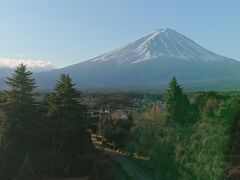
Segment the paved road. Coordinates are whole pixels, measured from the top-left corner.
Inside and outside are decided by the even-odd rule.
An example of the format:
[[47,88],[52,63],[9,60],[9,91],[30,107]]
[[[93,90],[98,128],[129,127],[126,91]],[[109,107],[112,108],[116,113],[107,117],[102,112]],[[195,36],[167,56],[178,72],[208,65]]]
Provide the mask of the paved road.
[[153,178],[152,178],[148,175],[140,168],[133,163],[125,157],[119,153],[113,150],[106,147],[104,147],[94,139],[93,138],[93,143],[96,148],[104,150],[105,153],[115,162],[121,165],[123,169],[131,178],[131,179],[136,180],[153,180]]

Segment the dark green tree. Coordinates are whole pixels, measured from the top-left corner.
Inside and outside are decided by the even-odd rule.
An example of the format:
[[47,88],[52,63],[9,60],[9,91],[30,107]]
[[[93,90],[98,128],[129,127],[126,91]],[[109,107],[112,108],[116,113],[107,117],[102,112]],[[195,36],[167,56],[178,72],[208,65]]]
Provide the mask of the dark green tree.
[[10,101],[10,103],[14,103],[14,106],[19,105],[23,108],[27,108],[35,104],[35,100],[34,97],[36,94],[35,95],[34,90],[36,87],[36,83],[34,78],[32,78],[32,72],[28,71],[26,65],[22,64],[20,64],[16,69],[12,75],[11,77],[7,77],[7,79],[6,84],[9,86],[10,90],[8,91],[6,91]]
[[37,119],[40,116],[36,115],[36,108],[35,95],[34,90],[36,86],[35,80],[31,77],[32,73],[28,71],[26,65],[20,64],[13,73],[11,77],[8,77],[6,82],[9,87],[9,90],[5,91],[5,95],[6,99],[1,103],[1,107],[6,117],[1,119],[1,126],[2,131],[1,138],[1,153],[0,157],[2,162],[0,165],[1,166],[0,174],[4,173],[7,179],[8,176],[14,176],[17,172],[27,153],[31,155],[36,147],[36,141],[37,133],[40,130]]
[[168,114],[170,120],[176,121],[180,123],[184,123],[188,121],[189,120],[190,104],[187,95],[184,94],[181,87],[178,83],[175,76],[174,76],[170,82],[167,90],[166,99],[166,107]]
[[68,75],[62,74],[57,82],[53,92],[46,97],[44,101],[45,111],[47,118],[49,118],[49,121],[47,129],[50,142],[49,141],[52,161],[51,170],[53,174],[57,175],[61,175],[65,168],[67,164],[71,164],[72,160],[75,160],[76,158],[83,149],[83,145],[85,140],[86,132],[86,118],[85,107],[79,102],[81,95],[79,91],[74,88],[75,84],[73,84],[71,79]]

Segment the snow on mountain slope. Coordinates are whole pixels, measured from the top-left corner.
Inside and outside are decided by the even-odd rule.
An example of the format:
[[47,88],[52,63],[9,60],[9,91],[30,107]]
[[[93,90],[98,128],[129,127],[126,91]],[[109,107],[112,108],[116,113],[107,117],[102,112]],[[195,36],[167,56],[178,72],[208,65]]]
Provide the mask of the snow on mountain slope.
[[179,33],[173,30],[167,28],[157,30],[139,39],[134,42],[89,60],[59,69],[43,73],[35,74],[40,89],[52,89],[55,83],[60,74],[65,73],[70,75],[79,88],[102,89],[115,88],[143,88],[164,87],[171,78],[175,75],[180,82],[189,87],[194,85],[196,89],[203,89],[211,87],[224,88],[228,87],[229,89],[234,88],[239,84],[240,88],[240,62],[214,53],[202,47],[190,39]]
[[117,64],[130,63],[136,63],[147,60],[150,60],[154,58],[161,57],[181,58],[182,59],[210,61],[220,61],[228,59],[215,53],[214,53],[202,47],[190,39],[179,33],[174,30],[167,28],[163,29],[159,29],[139,39],[134,42],[117,49],[104,54],[90,60],[91,62],[100,61],[116,61]]

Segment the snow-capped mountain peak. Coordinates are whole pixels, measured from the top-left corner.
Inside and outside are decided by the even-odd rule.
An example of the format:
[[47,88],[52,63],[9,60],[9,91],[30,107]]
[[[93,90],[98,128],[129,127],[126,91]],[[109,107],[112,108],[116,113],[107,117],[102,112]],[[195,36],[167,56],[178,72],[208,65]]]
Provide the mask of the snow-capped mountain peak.
[[235,85],[240,84],[240,62],[214,53],[202,47],[190,39],[172,29],[166,28],[156,30],[145,36],[129,44],[89,60],[49,72],[39,73],[36,78],[38,81],[39,87],[43,87],[49,90],[49,83],[53,87],[55,81],[61,73],[69,74],[79,86],[79,88],[94,89],[111,89],[118,90],[123,88],[128,90],[132,88],[134,91],[142,90],[146,88],[150,90],[166,87],[167,82],[169,81],[171,77],[176,76],[186,86],[200,90],[205,90],[217,86],[221,88],[226,88],[230,87],[235,89]]
[[132,43],[126,45],[122,47],[109,52],[92,59],[90,61],[94,62],[95,61],[114,61],[118,64],[129,63],[136,63],[157,58],[161,59],[161,57],[165,57],[178,58],[189,60],[217,61],[221,61],[226,59],[225,57],[221,56],[210,51],[202,47],[190,39],[174,30],[167,28],[161,28],[163,29],[158,29],[147,35],[139,39]]

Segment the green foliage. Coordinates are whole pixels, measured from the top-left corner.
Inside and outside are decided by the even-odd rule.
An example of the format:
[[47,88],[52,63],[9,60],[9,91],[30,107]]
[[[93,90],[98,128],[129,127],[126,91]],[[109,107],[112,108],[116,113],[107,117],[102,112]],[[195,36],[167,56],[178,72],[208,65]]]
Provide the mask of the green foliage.
[[[180,87],[177,83],[174,77],[168,89],[166,100],[166,108],[160,109],[153,107],[147,111],[134,116],[134,122],[135,126],[132,129],[132,139],[129,145],[129,151],[142,155],[147,156],[151,159],[141,164],[157,179],[220,179],[226,177],[228,174],[229,163],[226,158],[229,154],[239,156],[240,150],[235,150],[238,148],[237,144],[239,137],[239,113],[238,111],[240,103],[238,95],[234,94],[218,93],[212,92],[206,93],[202,93],[196,98],[192,105],[189,104],[188,100],[184,99],[184,95]],[[186,117],[182,116],[184,114],[191,120],[191,123],[186,123]],[[184,112],[189,112],[191,113],[182,113]]]
[[219,101],[215,98],[210,98],[206,103],[203,109],[203,114],[202,112],[201,119],[192,127],[194,133],[190,136],[189,141],[182,144],[182,151],[179,156],[179,158],[183,165],[191,174],[185,175],[185,178],[204,179],[219,179],[224,176],[226,165],[225,159],[230,138],[230,131],[233,124],[235,111],[236,106],[229,101]]
[[8,78],[6,82],[9,86],[9,90],[5,92],[5,99],[1,102],[1,106],[3,114],[1,121],[1,154],[0,156],[1,160],[0,167],[1,165],[0,175],[6,175],[6,177],[14,175],[24,159],[27,152],[31,153],[37,151],[38,146],[39,145],[35,143],[38,141],[39,130],[41,129],[39,122],[38,123],[39,116],[37,113],[34,90],[36,86],[35,85],[35,80],[31,77],[32,73],[27,70],[26,65],[20,64],[12,75],[12,76]]
[[12,75],[12,76],[7,78],[6,84],[10,87],[10,91],[7,91],[8,97],[9,95],[9,100],[14,103],[15,107],[18,104],[22,106],[26,106],[26,108],[34,104],[34,92],[33,92],[36,87],[36,84],[35,79],[32,78],[32,72],[28,71],[26,65],[20,64],[16,69]]
[[65,168],[67,164],[71,163],[72,161],[78,154],[82,148],[86,134],[86,122],[85,107],[80,104],[79,100],[81,96],[80,92],[75,89],[71,79],[68,75],[62,74],[55,87],[53,92],[46,97],[43,104],[44,108],[43,108],[47,118],[49,119],[48,125],[46,128],[48,138],[49,136],[49,141],[50,147],[48,147],[51,155],[50,158],[51,170],[53,174],[61,175]]
[[[134,125],[132,129],[131,128],[132,138],[133,138],[130,145],[129,145],[132,150],[133,151],[139,154],[146,155],[148,155],[149,149],[153,145],[154,141],[154,134],[157,130],[158,128],[158,124],[157,124],[162,115],[161,113],[161,109],[157,106],[153,106],[151,109],[145,112],[137,114],[134,117]],[[163,118],[163,121],[165,121],[165,118]]]
[[29,158],[28,155],[27,155],[22,165],[16,178],[16,180],[36,180],[38,179],[33,169]]
[[[0,138],[5,135],[7,130],[8,124],[8,120],[5,112],[1,109],[0,110]],[[0,141],[0,142],[0,150],[2,147],[1,145],[2,141]]]
[[134,122],[135,126],[132,129],[132,140],[129,146],[129,150],[138,154],[138,155],[145,156],[150,158],[150,160],[145,162],[144,165],[156,179],[176,179],[179,175],[177,167],[177,163],[175,160],[175,150],[178,140],[178,133],[177,131],[179,127],[175,124],[177,123],[168,119],[165,111],[159,106],[155,105],[147,111],[136,115],[134,118]]
[[70,77],[67,75],[61,75],[59,80],[56,85],[54,91],[45,97],[40,106],[36,101],[36,94],[34,91],[36,87],[35,80],[31,77],[32,73],[28,71],[25,65],[20,64],[12,75],[6,82],[9,86],[8,90],[1,94],[0,101],[0,179],[4,179],[9,180],[14,178],[27,180],[39,178],[35,173],[39,175],[46,176],[52,175],[61,176],[63,175],[68,176],[72,176],[72,169],[78,169],[83,159],[81,155],[87,152],[86,147],[89,147],[90,140],[86,133],[86,108],[80,104],[79,100],[82,95],[75,89]]
[[173,77],[169,84],[169,86],[167,90],[166,99],[166,107],[168,114],[169,118],[174,121],[182,123],[185,123],[189,121],[189,115],[190,103],[187,96],[183,93],[182,89],[178,83],[175,77]]
[[101,123],[99,125],[98,129],[98,133],[102,135],[107,141],[112,141],[112,139],[111,139],[115,126],[114,128],[114,123],[112,117],[109,115],[104,115],[106,116],[102,117]]
[[125,148],[127,141],[129,141],[130,135],[129,137],[129,132],[131,128],[133,125],[133,118],[130,114],[128,117],[128,119],[115,119],[110,115],[105,115],[105,117],[103,117],[101,122],[99,125],[98,129],[98,133],[102,135],[104,138],[106,140],[113,143],[118,147],[123,148]]
[[[106,140],[113,143],[118,147],[127,149],[130,153],[148,157],[150,160],[140,163],[157,179],[220,179],[228,175],[226,169],[228,164],[226,156],[239,156],[240,152],[239,139],[239,124],[240,104],[239,93],[217,93],[213,92],[201,93],[190,102],[188,98],[174,76],[169,85],[165,100],[165,106],[155,105],[144,112],[137,113],[127,119],[115,119],[110,115],[105,116],[99,126],[99,133],[103,135]],[[71,176],[80,169],[84,171],[84,168],[80,168],[83,163],[90,164],[90,160],[86,156],[91,138],[86,133],[87,122],[86,107],[80,104],[81,93],[75,89],[71,79],[68,75],[61,75],[52,93],[45,96],[40,106],[35,100],[36,96],[34,92],[36,86],[31,72],[27,71],[26,65],[20,64],[13,74],[6,82],[9,86],[8,92],[0,93],[0,179],[11,180],[14,176],[18,179],[37,179],[37,174],[60,176]],[[133,102],[129,100],[130,95],[122,94],[116,94],[103,98],[103,102],[114,108],[132,106]],[[147,94],[144,100],[153,101],[161,99],[161,95]],[[234,161],[229,162],[234,165]]]

